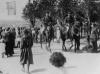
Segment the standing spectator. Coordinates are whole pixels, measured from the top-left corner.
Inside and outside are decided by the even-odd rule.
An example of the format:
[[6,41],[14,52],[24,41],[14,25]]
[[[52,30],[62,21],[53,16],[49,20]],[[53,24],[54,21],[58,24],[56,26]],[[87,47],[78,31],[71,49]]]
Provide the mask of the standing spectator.
[[43,25],[41,25],[41,27],[39,31],[40,36],[40,40],[41,48],[42,48],[43,36],[44,29],[45,29]]
[[90,34],[88,34],[87,37],[88,46],[90,46]]
[[7,28],[4,36],[5,46],[5,54],[8,56],[6,57],[11,56],[12,56],[10,46],[10,39],[9,41],[10,36],[9,38],[10,32],[10,28]]
[[56,33],[57,35],[56,34],[57,40],[57,42],[60,42],[60,27],[57,27]]
[[36,44],[38,42],[38,38],[39,32],[39,28],[36,27],[35,30],[35,36]]
[[15,45],[16,33],[15,28],[13,28],[12,31],[13,37],[13,41],[14,45],[13,47],[14,49]]
[[92,52],[97,52],[97,28],[95,26],[92,30],[91,36],[91,40],[92,46],[93,47]]
[[5,50],[5,45],[3,36],[0,40],[0,50],[2,58],[4,58]]
[[2,37],[1,32],[2,34],[2,27],[0,27],[0,40]]
[[11,28],[8,28],[6,32],[4,37],[5,43],[6,47],[5,45],[5,50],[7,57],[12,56],[14,53],[13,46],[14,48],[14,39],[13,35],[11,31]]
[[35,39],[35,32],[34,28],[31,29],[32,31],[33,42]]
[[15,36],[16,34],[14,30],[12,28],[9,33],[9,43],[11,44],[9,44],[11,56],[14,54],[14,50],[15,42]]
[[26,73],[29,73],[29,68],[30,64],[34,64],[33,63],[32,50],[31,49],[33,45],[32,35],[30,33],[27,29],[24,31],[24,34],[22,38],[21,45],[21,50],[20,61],[22,65],[24,71],[25,71],[25,67],[24,69],[25,63],[27,65],[27,69]]
[[16,40],[17,47],[20,48],[21,37],[20,28],[17,28],[17,33],[18,31],[17,35]]
[[73,36],[75,40],[75,53],[77,49],[78,51],[80,48],[80,33],[79,32],[80,30],[78,20],[76,23],[75,21],[74,31],[73,29],[74,33]]

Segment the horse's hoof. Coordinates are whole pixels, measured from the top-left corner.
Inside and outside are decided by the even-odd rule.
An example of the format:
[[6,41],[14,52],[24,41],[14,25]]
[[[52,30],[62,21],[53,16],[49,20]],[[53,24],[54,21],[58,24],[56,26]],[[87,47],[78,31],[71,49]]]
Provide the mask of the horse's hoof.
[[75,53],[77,53],[77,50],[75,50]]
[[67,49],[66,49],[63,51],[67,52]]
[[65,48],[62,50],[66,52],[68,50]]

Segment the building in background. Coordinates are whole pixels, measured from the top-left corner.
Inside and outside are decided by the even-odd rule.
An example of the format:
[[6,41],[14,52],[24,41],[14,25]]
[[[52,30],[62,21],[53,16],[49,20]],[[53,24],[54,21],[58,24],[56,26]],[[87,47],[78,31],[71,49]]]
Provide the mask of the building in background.
[[0,0],[0,25],[6,26],[9,25],[14,25],[19,26],[17,25],[27,24],[23,18],[22,17],[23,7],[24,9],[25,5],[30,1],[28,0]]

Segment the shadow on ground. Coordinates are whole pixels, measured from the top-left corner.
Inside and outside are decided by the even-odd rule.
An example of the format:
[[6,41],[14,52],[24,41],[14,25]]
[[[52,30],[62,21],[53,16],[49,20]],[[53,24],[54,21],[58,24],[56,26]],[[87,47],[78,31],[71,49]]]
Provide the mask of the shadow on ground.
[[39,68],[41,69],[36,69],[31,71],[30,73],[32,73],[43,72],[47,70],[44,68]]
[[1,72],[0,70],[0,74],[3,74],[2,70]]
[[77,68],[76,66],[67,66],[69,67],[64,67],[68,69]]

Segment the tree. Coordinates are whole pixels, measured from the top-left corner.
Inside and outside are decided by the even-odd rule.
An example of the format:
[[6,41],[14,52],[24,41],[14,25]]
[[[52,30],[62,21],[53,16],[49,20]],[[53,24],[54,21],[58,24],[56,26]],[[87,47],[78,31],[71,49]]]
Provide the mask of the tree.
[[56,0],[40,0],[40,1],[38,5],[38,9],[37,7],[38,12],[41,12],[41,16],[40,14],[41,18],[44,17],[47,12],[50,12],[52,14],[53,11],[54,13],[54,4]]
[[[41,13],[37,14],[40,16],[40,19],[45,19],[47,12],[49,14],[50,18],[50,20],[52,16],[52,21],[54,22],[52,22],[54,26],[55,22],[56,15],[55,8],[55,4],[56,0],[40,0],[39,4],[38,5],[37,11]],[[41,20],[44,22],[45,22],[45,20]],[[49,19],[49,18],[48,17],[48,19]],[[46,23],[46,25],[47,25],[47,24]]]
[[36,15],[38,15],[36,10],[37,6],[38,3],[35,1],[32,3],[26,3],[28,4],[24,7],[23,12],[23,17],[24,19],[29,21],[34,28],[35,22]]
[[97,3],[91,2],[90,5],[91,9],[90,7],[90,20],[91,22],[95,22],[98,21],[99,15],[98,14],[98,10],[96,4]]
[[[64,21],[62,20],[64,20],[69,12],[70,12],[75,15],[76,15],[77,11],[79,15],[83,17],[85,13],[84,12],[84,11],[89,9],[87,7],[88,5],[88,1],[86,5],[87,5],[86,7],[84,2],[83,6],[81,3],[81,5],[77,5],[79,4],[78,0],[40,0],[39,2],[35,1],[32,2],[34,3],[28,3],[23,10],[23,16],[25,19],[30,21],[30,22],[33,26],[34,28],[35,22],[35,18],[39,18],[40,19],[44,18],[46,13],[48,12],[52,15],[49,15],[55,20],[60,19],[63,23]],[[81,9],[84,8],[84,10]]]
[[[69,19],[69,18],[67,18],[69,12],[70,12],[72,18],[75,19],[73,17],[75,14],[75,10],[76,12],[75,8],[77,7],[77,0],[57,0],[56,3],[56,9],[57,13],[56,13],[59,20],[62,24],[64,24],[66,20],[66,18]],[[73,21],[72,20],[72,22],[73,22]]]

